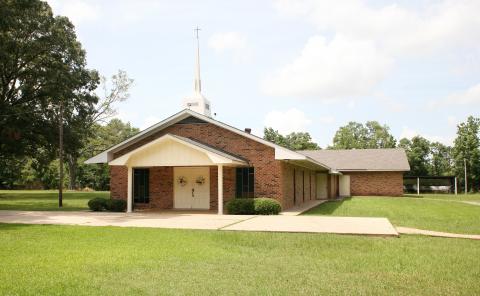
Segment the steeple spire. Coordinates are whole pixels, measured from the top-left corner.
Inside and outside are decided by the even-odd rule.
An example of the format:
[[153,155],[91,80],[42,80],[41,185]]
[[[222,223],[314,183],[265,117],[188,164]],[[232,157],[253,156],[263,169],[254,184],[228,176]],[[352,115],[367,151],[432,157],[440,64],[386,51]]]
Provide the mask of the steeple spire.
[[197,43],[196,49],[196,53],[194,86],[194,92],[192,96],[188,97],[183,100],[183,104],[184,108],[186,108],[209,117],[211,117],[211,106],[209,100],[205,98],[201,92],[202,90],[201,86],[200,69],[200,61],[199,38],[199,34],[200,28],[196,27],[194,30]]
[[201,29],[197,27],[193,30],[195,30],[197,42],[196,55],[195,74],[194,89],[195,93],[201,93],[201,87],[200,68],[200,61],[199,42],[199,32]]

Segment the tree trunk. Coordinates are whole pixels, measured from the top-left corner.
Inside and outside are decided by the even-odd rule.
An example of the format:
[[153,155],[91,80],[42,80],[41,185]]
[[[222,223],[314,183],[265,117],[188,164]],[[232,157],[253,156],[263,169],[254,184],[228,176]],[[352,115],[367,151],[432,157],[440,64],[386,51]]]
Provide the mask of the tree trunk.
[[67,161],[69,173],[69,188],[70,190],[74,190],[76,189],[76,185],[77,169],[78,169],[77,162],[77,158],[74,156],[70,154],[67,154]]

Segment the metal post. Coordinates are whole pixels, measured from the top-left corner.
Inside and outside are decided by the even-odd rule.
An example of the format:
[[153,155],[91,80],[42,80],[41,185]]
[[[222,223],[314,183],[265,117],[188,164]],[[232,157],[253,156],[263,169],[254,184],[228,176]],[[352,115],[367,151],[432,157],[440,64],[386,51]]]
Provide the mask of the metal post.
[[455,190],[455,195],[459,194],[458,193],[457,188],[457,177],[455,177],[455,182],[454,186]]
[[59,207],[63,207],[63,184],[64,178],[63,157],[63,100],[60,100],[59,111],[59,173],[58,194],[58,205]]
[[417,195],[420,195],[420,179],[421,178],[417,177]]
[[465,179],[465,183],[464,181],[465,187],[465,194],[467,194],[468,190],[467,174],[466,158],[464,158],[464,163]]

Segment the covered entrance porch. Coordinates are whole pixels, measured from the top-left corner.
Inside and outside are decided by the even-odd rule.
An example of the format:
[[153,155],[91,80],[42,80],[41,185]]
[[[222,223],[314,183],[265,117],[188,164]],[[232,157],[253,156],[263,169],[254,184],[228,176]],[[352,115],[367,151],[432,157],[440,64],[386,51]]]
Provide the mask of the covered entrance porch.
[[127,212],[131,212],[136,208],[163,209],[196,210],[206,211],[216,209],[219,215],[223,214],[223,203],[234,195],[233,190],[235,179],[235,167],[243,167],[248,166],[247,161],[237,156],[225,152],[191,139],[170,134],[166,134],[109,162],[110,166],[125,166],[127,170]]

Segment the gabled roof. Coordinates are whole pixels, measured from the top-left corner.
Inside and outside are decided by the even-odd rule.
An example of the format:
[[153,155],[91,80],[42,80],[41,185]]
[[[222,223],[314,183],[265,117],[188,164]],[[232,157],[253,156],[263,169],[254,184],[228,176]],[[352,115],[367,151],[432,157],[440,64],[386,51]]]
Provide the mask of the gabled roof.
[[306,162],[310,164],[335,173],[329,166],[311,158],[308,156],[291,150],[251,134],[209,117],[203,115],[188,109],[185,109],[150,127],[122,142],[85,161],[85,163],[107,163],[113,159],[113,154],[133,144],[174,124],[186,119],[191,116],[220,127],[275,149],[275,159],[280,160],[296,160]]
[[[166,134],[158,138],[127,153],[109,162],[112,165],[125,165],[131,161],[132,157],[135,158],[135,155],[140,155],[142,158],[142,151],[148,150],[152,147],[156,147],[152,154],[160,153],[157,145],[160,145],[168,141],[173,141],[191,149],[198,151],[207,156],[208,161],[195,159],[198,163],[194,165],[207,164],[215,163],[213,164],[242,165],[248,165],[247,161],[239,157],[191,139],[171,134]],[[169,155],[172,151],[166,151],[162,152],[166,154],[159,158],[154,158],[153,161],[162,163],[161,165],[165,165],[165,159],[171,160],[178,156],[177,151]],[[154,165],[160,165],[157,163]]]
[[341,150],[312,150],[298,151],[301,153],[327,165],[332,168],[339,171],[409,171],[410,168],[406,154],[404,149],[398,148],[392,149],[363,149]]

